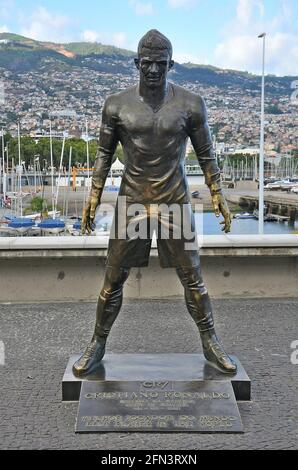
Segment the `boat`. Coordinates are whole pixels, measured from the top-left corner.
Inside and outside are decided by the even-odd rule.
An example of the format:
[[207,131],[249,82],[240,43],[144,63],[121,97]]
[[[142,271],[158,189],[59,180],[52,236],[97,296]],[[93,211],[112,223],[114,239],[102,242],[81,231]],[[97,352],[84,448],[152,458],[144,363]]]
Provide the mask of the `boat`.
[[81,220],[77,220],[73,223],[66,223],[66,231],[72,235],[74,236],[78,236],[81,235]]
[[47,234],[56,234],[54,235],[60,234],[60,233],[65,231],[65,223],[63,220],[59,219],[54,219],[48,218],[39,223],[38,226],[41,230],[43,232]]
[[[269,222],[275,222],[279,220],[275,214],[265,213],[264,211],[264,221]],[[253,215],[255,219],[259,220],[259,213],[258,209],[256,209],[253,211]],[[265,207],[264,210],[265,212]]]
[[0,232],[4,234],[17,236],[26,234],[35,226],[35,222],[34,220],[22,217],[17,217],[9,215],[5,215],[3,220],[1,220],[0,231]]
[[238,213],[234,215],[234,218],[237,219],[255,219],[255,218],[254,214],[246,212],[242,212],[244,213]]
[[81,230],[81,221],[79,220],[73,224],[73,229],[77,230]]

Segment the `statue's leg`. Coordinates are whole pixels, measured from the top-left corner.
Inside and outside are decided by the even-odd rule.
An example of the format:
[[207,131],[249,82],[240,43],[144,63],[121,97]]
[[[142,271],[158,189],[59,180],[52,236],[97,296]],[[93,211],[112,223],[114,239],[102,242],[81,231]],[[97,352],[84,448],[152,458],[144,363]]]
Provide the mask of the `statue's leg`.
[[225,351],[218,338],[215,331],[211,304],[208,292],[204,285],[200,267],[196,266],[197,267],[180,267],[176,268],[176,271],[184,288],[186,304],[189,312],[196,324],[199,330],[202,342],[203,350],[205,358],[220,368],[223,372],[230,373],[235,373],[237,369],[236,365]]
[[94,333],[90,343],[81,357],[73,366],[73,371],[76,375],[80,375],[88,373],[98,365],[102,359],[105,353],[105,347],[107,338],[113,324],[117,317],[122,305],[123,295],[123,287],[124,283],[128,277],[130,270],[129,268],[114,267],[108,266],[106,269],[104,283],[98,299],[96,314],[96,321]]

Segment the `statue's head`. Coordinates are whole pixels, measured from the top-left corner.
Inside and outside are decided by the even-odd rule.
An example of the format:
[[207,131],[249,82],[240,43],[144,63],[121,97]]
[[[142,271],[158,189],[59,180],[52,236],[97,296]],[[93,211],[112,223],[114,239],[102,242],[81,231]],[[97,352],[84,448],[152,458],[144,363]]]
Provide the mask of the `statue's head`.
[[153,87],[162,85],[166,80],[168,71],[173,67],[174,63],[172,59],[172,46],[170,41],[161,33],[154,29],[147,32],[141,39],[138,46],[138,58],[134,60],[136,66],[140,72],[140,77],[148,86]]

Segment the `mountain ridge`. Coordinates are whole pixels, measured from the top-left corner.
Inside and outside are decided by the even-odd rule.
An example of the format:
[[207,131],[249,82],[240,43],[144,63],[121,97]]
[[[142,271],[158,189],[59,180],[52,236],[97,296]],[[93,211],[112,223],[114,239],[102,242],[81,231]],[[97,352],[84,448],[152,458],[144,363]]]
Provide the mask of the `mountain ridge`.
[[131,56],[132,57],[136,54],[132,51],[128,51],[128,50],[109,45],[105,45],[101,43],[97,42],[88,42],[84,41],[78,42],[61,43],[57,43],[49,41],[40,41],[36,40],[23,36],[12,33],[0,33],[0,40],[2,39],[12,41],[12,45],[17,46],[23,44],[33,48],[34,49],[42,49],[46,50],[48,49],[55,50],[63,55],[65,54],[60,51],[67,51],[74,54],[74,56],[79,55],[88,55],[94,53],[100,54],[103,53],[107,53],[121,55],[125,57]]
[[[16,34],[8,33],[0,33],[0,67],[16,73],[28,72],[47,66],[49,62],[58,68],[65,67],[74,67],[87,68],[101,72],[114,73],[131,74],[134,66],[132,59],[136,56],[135,52],[96,42],[80,42],[58,43],[46,41],[39,41]],[[195,64],[190,62],[182,64],[176,63],[171,75],[177,83],[189,82],[202,84],[202,86],[217,86],[221,88],[237,86],[251,92],[259,92],[261,81],[260,76],[244,71],[229,69],[223,69],[211,65]],[[271,94],[282,95],[289,94],[293,80],[298,77],[290,76],[279,77],[274,75],[266,75],[266,91]]]

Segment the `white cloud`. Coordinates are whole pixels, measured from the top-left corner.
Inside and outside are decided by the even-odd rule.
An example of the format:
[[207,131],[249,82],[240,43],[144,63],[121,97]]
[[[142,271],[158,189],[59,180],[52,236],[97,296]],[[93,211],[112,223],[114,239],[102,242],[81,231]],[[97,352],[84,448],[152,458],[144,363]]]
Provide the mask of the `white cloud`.
[[113,45],[120,48],[127,47],[126,42],[127,42],[127,38],[125,33],[121,32],[116,32],[111,34],[100,32],[99,32],[92,30],[86,30],[82,32],[81,37],[82,40],[88,42],[99,42],[104,44]]
[[70,21],[68,17],[64,15],[62,15],[48,11],[45,7],[38,7],[36,11],[32,15],[28,17],[23,14],[20,19],[22,25],[21,30],[21,34],[28,37],[38,40],[48,40],[61,42],[69,40],[67,29]]
[[121,48],[125,47],[126,41],[126,34],[122,32],[118,32],[113,34],[112,39],[114,45]]
[[208,64],[208,60],[207,59],[203,59],[197,56],[191,54],[180,52],[179,51],[174,53],[174,57],[173,58],[175,61],[176,62],[181,64],[190,62],[194,64]]
[[9,32],[9,30],[7,26],[5,25],[1,26],[0,27],[0,33]]
[[257,37],[260,33],[266,31],[267,35],[266,40],[266,69],[267,73],[273,73],[279,75],[298,75],[298,33],[291,30],[291,25],[290,21],[291,15],[287,2],[283,2],[277,16],[270,19],[265,19],[264,0],[238,0],[236,14],[234,20],[225,26],[223,39],[215,48],[213,61],[216,65],[226,68],[245,70],[256,73],[261,73],[262,51],[262,40]]
[[154,11],[152,3],[148,2],[149,3],[142,2],[138,0],[130,0],[130,3],[131,5],[134,9],[136,14],[140,16],[149,16],[154,14]]
[[184,8],[188,8],[193,6],[196,4],[196,0],[168,0],[168,5],[172,8],[179,8],[183,7]]
[[246,35],[234,35],[218,45],[215,50],[215,54],[216,62],[221,66],[225,68],[234,68],[250,70],[256,66],[256,59],[260,58],[261,44],[259,39],[255,36]]
[[237,19],[239,23],[243,26],[244,25],[249,25],[252,19],[255,10],[258,10],[260,17],[264,17],[264,6],[262,0],[238,0],[237,9]]
[[[256,37],[258,36],[246,35],[233,36],[233,37],[218,45],[215,51],[215,58],[218,65],[224,68],[228,68],[244,70],[248,70],[257,73],[261,74],[262,56],[262,41]],[[267,37],[266,48],[266,72],[273,73],[277,75],[298,75],[298,48],[296,45],[298,42],[298,35],[277,32]]]
[[278,32],[268,38],[268,50],[267,55],[269,59],[270,69],[274,71],[279,75],[294,75],[298,76],[298,34],[284,33]]
[[100,33],[97,32],[92,30],[84,30],[82,34],[82,40],[88,42],[100,42],[102,39]]

